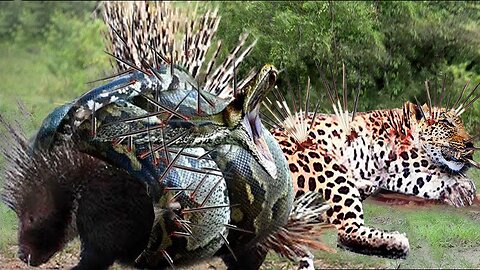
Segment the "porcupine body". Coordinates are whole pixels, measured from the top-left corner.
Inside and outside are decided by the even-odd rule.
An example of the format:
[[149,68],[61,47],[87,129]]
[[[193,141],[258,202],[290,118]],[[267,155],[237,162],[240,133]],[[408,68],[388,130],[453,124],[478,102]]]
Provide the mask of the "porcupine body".
[[74,269],[106,269],[115,261],[132,265],[147,243],[154,218],[153,206],[144,185],[122,170],[65,146],[59,146],[53,151],[46,152],[40,151],[32,154],[25,139],[18,129],[2,120],[9,133],[7,143],[1,149],[5,157],[5,189],[1,197],[19,218],[18,253],[19,258],[30,265],[37,266],[46,262],[56,253],[62,250],[66,244],[76,236],[80,235],[81,247],[80,261]]

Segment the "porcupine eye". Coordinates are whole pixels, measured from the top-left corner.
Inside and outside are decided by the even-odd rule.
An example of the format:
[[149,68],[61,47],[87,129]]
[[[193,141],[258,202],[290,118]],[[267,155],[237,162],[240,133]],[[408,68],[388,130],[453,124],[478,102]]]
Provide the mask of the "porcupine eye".
[[32,213],[34,212],[29,212],[25,214],[23,219],[25,224],[25,225],[29,227],[34,226],[35,222],[37,221],[37,217]]

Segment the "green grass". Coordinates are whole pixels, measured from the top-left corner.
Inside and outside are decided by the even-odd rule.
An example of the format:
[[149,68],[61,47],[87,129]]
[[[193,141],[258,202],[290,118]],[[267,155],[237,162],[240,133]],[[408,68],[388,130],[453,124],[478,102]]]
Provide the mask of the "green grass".
[[[480,268],[480,262],[480,218],[480,211],[479,207],[463,208],[455,208],[450,206],[440,205],[411,209],[374,203],[368,200],[364,203],[365,219],[365,225],[391,231],[398,231],[406,234],[409,239],[411,250],[406,260],[393,260],[357,254],[337,248],[335,253],[317,252],[316,258],[336,267],[341,268],[463,268]],[[336,247],[336,232],[332,230],[326,233],[323,239],[328,246]],[[480,172],[476,170],[469,173],[478,188],[480,184]]]
[[12,243],[15,243],[16,237],[16,232],[17,222],[15,213],[8,208],[4,203],[0,203],[0,252],[5,252]]
[[[54,103],[59,102],[51,95],[43,94],[47,89],[57,87],[52,85],[56,81],[50,76],[42,62],[42,57],[34,57],[34,53],[29,53],[25,50],[16,49],[4,44],[0,48],[0,57],[2,60],[2,65],[0,65],[0,79],[2,83],[0,86],[0,113],[8,118],[9,120],[18,119],[18,115],[17,102],[20,100],[25,103],[28,110],[34,112],[33,123],[28,123],[26,128],[31,132],[34,126],[39,126],[42,117],[52,108]],[[7,208],[5,204],[0,203],[0,252],[7,252],[8,246],[15,243],[17,222],[14,212]],[[4,180],[0,177],[0,184]]]
[[[0,67],[0,114],[10,121],[21,121],[28,136],[32,135],[34,130],[40,126],[42,121],[52,109],[71,100],[92,87],[84,83],[78,83],[78,81],[86,82],[103,76],[103,72],[93,69],[72,69],[72,78],[63,78],[62,74],[56,74],[48,67],[51,62],[49,53],[44,53],[33,45],[16,47],[5,43],[0,43],[0,58],[2,62]],[[9,246],[16,243],[16,232],[17,224],[16,215],[2,203],[0,203],[0,253],[6,253]],[[18,108],[18,101],[23,102],[28,112],[32,113],[32,117],[25,118]],[[0,175],[0,187],[4,180]],[[82,85],[73,89],[72,85]],[[4,158],[0,155],[0,164]]]
[[[438,206],[420,207],[416,209],[408,209],[397,206],[391,206],[375,203],[367,200],[364,205],[366,224],[368,226],[391,231],[398,231],[406,234],[409,239],[411,251],[406,260],[395,260],[357,254],[341,249],[336,247],[337,236],[335,230],[327,230],[322,239],[329,246],[335,248],[337,253],[317,252],[314,257],[326,265],[337,268],[406,268],[480,268],[480,246],[480,209],[458,208],[442,205]],[[268,259],[282,262],[282,269],[293,269],[295,266],[274,254],[269,254]],[[268,265],[262,269],[276,269],[277,264]]]
[[[477,213],[476,220],[467,208],[458,209],[448,206],[421,207],[417,209],[406,209],[396,206],[381,205],[367,201],[364,205],[366,222],[367,226],[374,227],[390,231],[397,231],[405,233],[409,239],[411,250],[406,260],[395,260],[356,254],[336,247],[336,231],[332,230],[327,231],[323,237],[324,242],[329,246],[336,248],[336,253],[317,252],[314,257],[335,268],[460,268],[480,268],[480,258],[474,254],[480,254],[478,243],[480,243],[480,213]],[[274,259],[276,256],[271,255]]]

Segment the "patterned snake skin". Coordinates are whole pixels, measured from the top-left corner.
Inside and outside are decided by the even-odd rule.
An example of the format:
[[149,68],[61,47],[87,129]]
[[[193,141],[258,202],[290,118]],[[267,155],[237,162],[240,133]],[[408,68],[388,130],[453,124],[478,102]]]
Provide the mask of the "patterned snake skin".
[[271,232],[274,231],[285,224],[291,209],[293,198],[293,183],[288,181],[290,178],[290,172],[283,159],[283,153],[279,147],[273,136],[264,129],[263,133],[269,148],[274,158],[278,173],[277,179],[273,179],[252,156],[248,151],[241,147],[233,145],[224,145],[220,147],[211,154],[221,170],[230,170],[233,176],[227,177],[227,185],[232,204],[238,204],[240,207],[232,209],[232,224],[255,232],[255,234],[246,234],[236,231],[231,231],[230,238],[235,240],[232,244],[233,249],[240,249],[250,247],[253,243],[261,241]]
[[[293,200],[293,188],[287,164],[278,145],[266,129],[253,118],[244,121],[233,119],[231,112],[238,108],[256,107],[260,98],[252,98],[247,95],[262,95],[254,86],[248,85],[243,101],[257,104],[235,104],[235,100],[229,104],[217,97],[203,93],[206,97],[215,99],[215,107],[200,112],[192,107],[200,92],[188,87],[188,83],[179,83],[177,75],[172,77],[166,69],[158,71],[162,80],[137,72],[120,78],[105,86],[94,89],[71,103],[58,108],[47,117],[32,144],[34,149],[53,147],[56,142],[72,139],[80,150],[105,160],[111,164],[120,167],[147,184],[155,205],[156,219],[149,244],[142,255],[137,259],[138,267],[163,267],[173,264],[178,265],[191,263],[215,254],[225,257],[226,264],[233,267],[258,269],[265,255],[251,262],[252,250],[257,252],[256,244],[286,223]],[[275,166],[274,172],[263,164],[262,154],[256,153],[255,140],[259,140],[257,132],[264,139]],[[166,117],[148,117],[156,111],[147,111],[152,104],[171,113]],[[276,70],[271,68],[266,73],[261,71],[253,82],[256,86]],[[167,151],[150,151],[163,143],[170,144]],[[159,97],[153,102],[147,103],[154,98],[152,89],[170,89],[165,91],[157,91]],[[173,107],[181,95],[183,102]],[[249,135],[253,129],[257,137]],[[256,127],[248,126],[250,120]],[[208,101],[202,105],[208,108]]]

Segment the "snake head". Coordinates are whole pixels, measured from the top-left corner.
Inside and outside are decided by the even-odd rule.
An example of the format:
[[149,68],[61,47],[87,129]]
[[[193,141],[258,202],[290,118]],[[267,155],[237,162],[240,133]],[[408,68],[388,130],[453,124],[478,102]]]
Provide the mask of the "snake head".
[[270,91],[275,85],[277,77],[279,72],[274,66],[270,64],[265,64],[262,68],[252,80],[246,82],[246,86],[241,91],[244,97],[243,112],[247,114],[255,110],[259,110],[261,102]]
[[232,104],[226,108],[224,115],[225,122],[230,126],[239,126],[241,131],[246,131],[247,138],[244,138],[244,134],[238,132],[239,139],[242,145],[247,148],[272,177],[276,179],[276,167],[273,158],[263,137],[263,128],[260,116],[260,107],[262,99],[274,88],[279,71],[273,65],[267,64],[253,77],[245,82],[241,88],[237,92],[236,98]]

